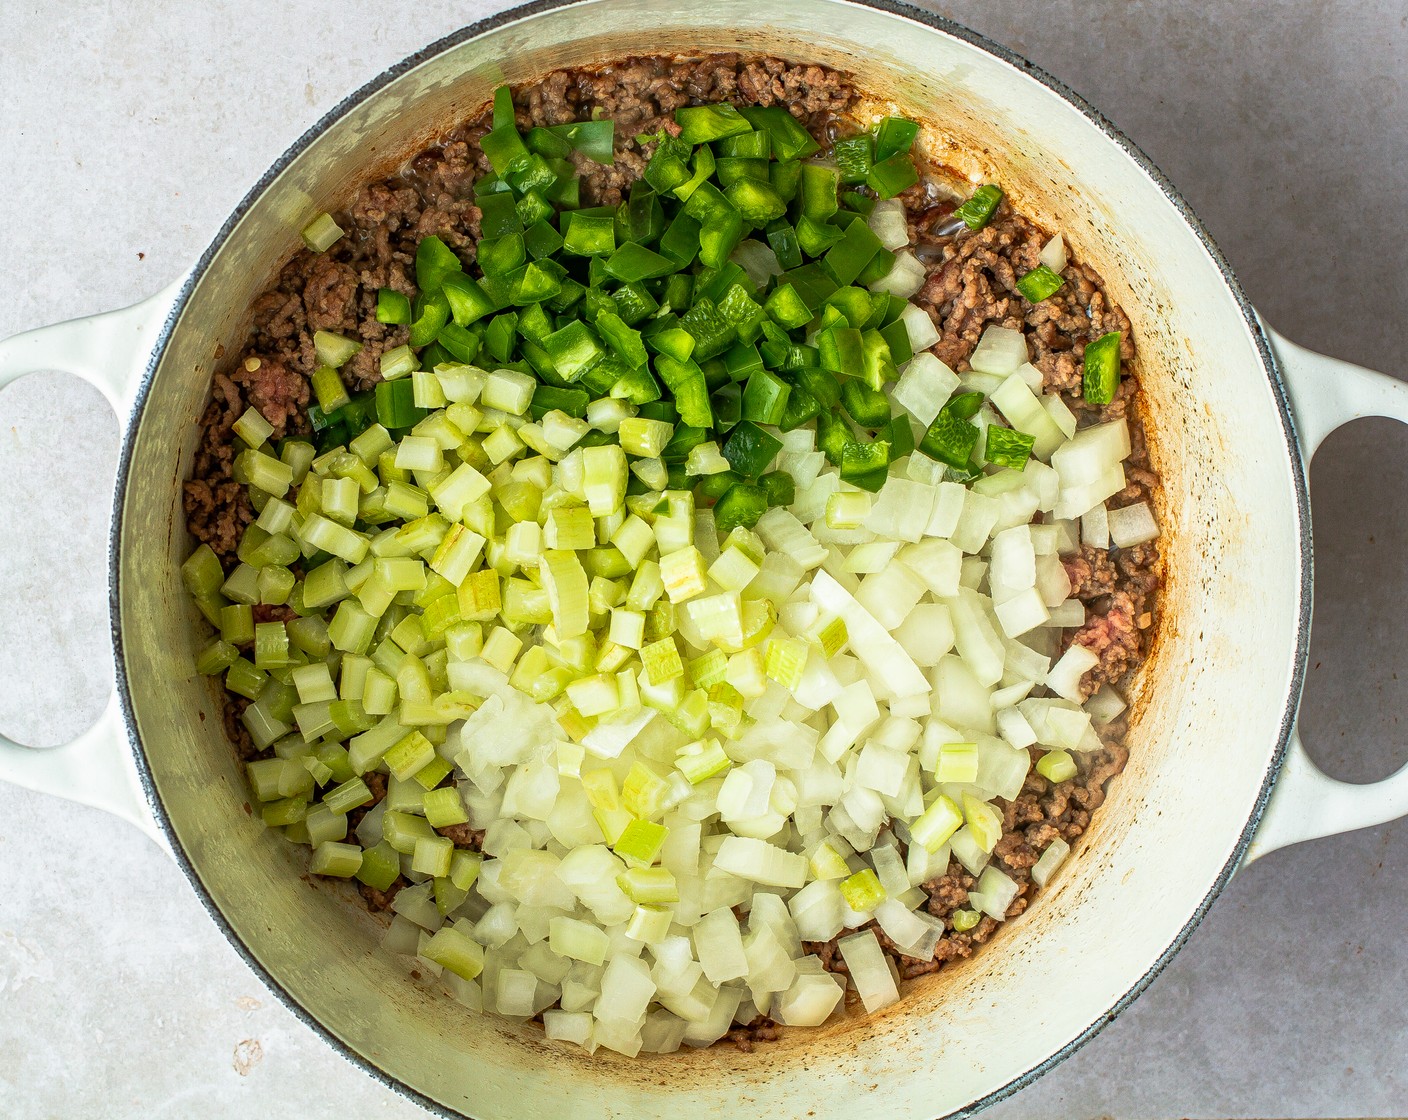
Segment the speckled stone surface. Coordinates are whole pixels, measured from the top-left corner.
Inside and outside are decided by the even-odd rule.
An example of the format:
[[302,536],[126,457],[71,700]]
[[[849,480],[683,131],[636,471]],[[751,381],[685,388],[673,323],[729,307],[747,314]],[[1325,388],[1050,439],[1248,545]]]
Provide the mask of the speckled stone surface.
[[[6,268],[0,334],[135,301],[173,278],[194,259],[246,188],[299,133],[356,86],[427,42],[505,5],[481,0],[258,4],[9,0],[0,6],[0,257]],[[1085,3],[964,0],[941,10],[1029,56],[1105,109],[1178,184],[1219,241],[1266,319],[1310,347],[1405,376],[1408,288],[1408,11],[1400,0]],[[0,786],[0,1115],[7,1117],[417,1117],[425,1114],[344,1062],[262,987],[208,919],[180,872],[144,837],[96,812]],[[1054,1073],[990,1111],[994,1120],[1056,1117],[1408,1115],[1408,825],[1397,823],[1280,852],[1238,876],[1184,950],[1127,1013]],[[102,564],[118,425],[97,391],[70,377],[31,377],[0,394],[0,588],[0,729],[33,743],[70,739],[101,709],[111,680]],[[1365,780],[1385,775],[1408,756],[1398,716],[1408,702],[1408,565],[1408,434],[1383,421],[1361,421],[1331,439],[1314,466],[1318,608],[1302,727],[1313,754],[1338,777]]]

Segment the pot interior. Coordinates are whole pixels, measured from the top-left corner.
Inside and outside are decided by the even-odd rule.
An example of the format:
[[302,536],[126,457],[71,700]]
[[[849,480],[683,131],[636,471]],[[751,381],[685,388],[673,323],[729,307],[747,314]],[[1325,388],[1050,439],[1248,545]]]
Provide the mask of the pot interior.
[[[138,409],[125,470],[116,579],[123,677],[153,785],[202,888],[247,952],[308,1015],[365,1062],[445,1107],[483,1118],[723,1113],[787,1116],[936,1116],[988,1096],[1089,1031],[1160,960],[1221,877],[1257,804],[1286,717],[1295,672],[1305,543],[1289,429],[1253,332],[1212,255],[1152,176],[1077,108],[1018,67],[957,36],[883,10],[831,0],[795,0],[780,11],[746,0],[668,6],[645,0],[590,0],[507,21],[426,54],[301,141],[229,224],[207,257]],[[742,1054],[729,1047],[628,1061],[603,1050],[592,1058],[493,1017],[479,1017],[407,978],[403,964],[375,948],[381,928],[343,886],[302,879],[304,855],[250,817],[245,779],[224,737],[215,693],[192,669],[196,629],[176,568],[192,546],[184,528],[179,481],[188,474],[212,371],[243,339],[246,309],[298,243],[297,232],[313,213],[343,205],[371,167],[388,168],[485,102],[497,84],[640,52],[763,52],[852,71],[861,87],[927,125],[923,144],[942,162],[1004,185],[1018,207],[1065,236],[1104,277],[1136,326],[1156,457],[1168,497],[1162,515],[1170,576],[1158,646],[1137,689],[1129,765],[1063,875],[984,952],[919,984],[899,1006],[878,1017],[847,1019]]]

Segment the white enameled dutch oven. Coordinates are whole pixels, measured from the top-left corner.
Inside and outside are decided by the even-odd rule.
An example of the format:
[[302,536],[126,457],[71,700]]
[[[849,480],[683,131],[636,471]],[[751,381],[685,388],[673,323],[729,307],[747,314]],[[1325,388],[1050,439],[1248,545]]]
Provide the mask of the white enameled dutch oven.
[[[1309,637],[1312,557],[1305,464],[1331,429],[1361,414],[1408,418],[1408,386],[1298,348],[1263,327],[1198,220],[1142,153],[1080,98],[1018,57],[953,24],[890,0],[716,0],[695,6],[633,0],[534,3],[461,31],[388,71],[339,106],[294,145],[249,193],[187,277],[133,308],[33,331],[0,343],[0,386],[33,369],[64,369],[88,378],[105,393],[125,425],[111,530],[110,599],[117,691],[98,725],[66,747],[40,752],[0,740],[0,778],[113,811],[170,848],[217,924],[290,1008],[368,1072],[433,1109],[491,1120],[672,1116],[930,1117],[971,1110],[1014,1091],[1065,1057],[1130,1002],[1172,956],[1242,861],[1289,843],[1378,823],[1408,812],[1408,767],[1378,784],[1352,786],[1325,778],[1309,760],[1294,732]],[[973,960],[946,969],[885,1013],[791,1033],[749,1055],[721,1048],[636,1060],[566,1049],[417,987],[376,945],[378,926],[339,884],[309,889],[300,850],[267,833],[242,809],[248,794],[208,681],[193,674],[194,618],[177,571],[189,548],[180,504],[213,367],[246,331],[245,310],[298,243],[296,232],[317,211],[337,208],[370,173],[387,170],[488,99],[495,85],[638,52],[760,51],[853,71],[860,85],[926,123],[929,154],[1008,189],[1019,209],[1064,232],[1128,311],[1139,340],[1156,460],[1168,496],[1161,514],[1169,574],[1158,646],[1136,688],[1130,762],[1070,865],[1033,907]]]

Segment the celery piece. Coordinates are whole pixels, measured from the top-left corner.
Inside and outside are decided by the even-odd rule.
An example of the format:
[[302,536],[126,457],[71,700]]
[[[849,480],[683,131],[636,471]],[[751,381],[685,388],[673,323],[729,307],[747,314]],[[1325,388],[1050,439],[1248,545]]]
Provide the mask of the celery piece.
[[873,910],[887,897],[875,871],[870,868],[865,868],[842,881],[840,891],[850,909],[856,912],[868,912]]
[[1062,749],[1045,752],[1035,765],[1039,774],[1054,783],[1058,784],[1069,780],[1077,774],[1077,767],[1071,755]]
[[239,659],[239,650],[233,645],[217,637],[197,655],[195,666],[198,673],[209,676],[221,673],[232,667]]
[[910,824],[911,838],[931,853],[937,852],[963,824],[963,816],[953,801],[945,795],[939,795],[923,813]]
[[1002,834],[1002,815],[995,806],[965,792],[963,799],[964,818],[969,831],[983,851],[991,853]]
[[790,691],[794,691],[799,686],[808,656],[808,647],[803,643],[794,639],[782,638],[774,638],[767,641],[764,663],[766,675]]
[[679,902],[679,890],[674,874],[663,867],[632,867],[617,876],[617,883],[630,900],[638,904],[661,905]]
[[453,842],[448,838],[437,835],[417,838],[412,859],[412,870],[418,873],[435,877],[440,877],[449,875],[452,854],[454,849]]
[[696,785],[727,770],[731,765],[731,761],[724,752],[717,739],[709,739],[688,743],[677,752],[675,764],[690,782]]
[[411,731],[385,752],[384,760],[391,773],[399,780],[405,781],[427,765],[436,757],[434,747],[420,731]]
[[365,850],[362,854],[361,864],[355,875],[358,880],[376,890],[387,891],[401,873],[399,852],[384,840],[373,847]]
[[423,803],[426,819],[434,828],[442,828],[457,824],[467,823],[469,819],[458,791],[454,786],[427,791],[423,796]]
[[436,836],[433,829],[424,818],[406,813],[388,809],[382,816],[383,837],[394,849],[402,854],[409,855],[413,854],[418,840]]
[[979,755],[976,745],[972,743],[952,743],[941,746],[934,768],[935,781],[942,783],[971,783],[976,781],[979,767]]
[[483,660],[503,672],[508,673],[514,661],[523,646],[523,640],[503,626],[496,626],[486,639],[480,655]]
[[619,691],[614,677],[607,673],[598,673],[591,676],[580,678],[567,685],[566,692],[573,704],[582,715],[590,717],[604,714],[615,710],[619,703]]
[[268,678],[268,674],[257,668],[244,658],[237,658],[226,671],[225,686],[229,691],[252,700],[257,699]]
[[657,944],[667,937],[674,918],[674,911],[668,908],[638,905],[627,922],[624,931],[626,937],[647,944]]
[[[438,756],[414,775],[414,780],[427,792],[434,790],[453,770],[453,765],[442,757]],[[436,697],[434,704],[442,704],[448,702],[447,698],[454,694],[445,693]]]
[[290,797],[265,804],[261,809],[261,819],[267,827],[278,827],[301,823],[307,812],[308,802],[306,797]]
[[676,643],[672,637],[664,637],[643,647],[639,653],[647,678],[652,685],[660,685],[683,675],[684,669]]
[[613,846],[615,853],[627,862],[628,866],[649,867],[658,856],[668,834],[668,829],[660,824],[635,818],[622,832]]
[[660,557],[660,573],[665,592],[672,604],[683,602],[708,590],[708,577],[702,555],[692,544]]
[[348,824],[345,814],[335,812],[323,804],[311,806],[303,822],[308,833],[308,843],[315,848],[323,843],[333,841],[341,841],[346,837]]
[[221,609],[220,616],[220,626],[222,639],[234,645],[244,645],[254,642],[255,630],[251,607],[247,604],[232,604]]
[[345,813],[371,802],[374,797],[362,777],[352,777],[324,794],[323,804],[334,812]]
[[452,855],[449,876],[451,880],[459,889],[467,891],[472,887],[478,878],[483,862],[483,857],[480,853],[457,849]]
[[310,872],[316,875],[349,878],[357,874],[361,867],[363,856],[362,848],[354,844],[329,841],[318,844],[315,848],[310,863]]
[[324,252],[343,236],[344,232],[328,212],[320,212],[301,230],[301,238],[309,250],[316,253]]
[[588,585],[586,574],[573,552],[551,548],[543,553],[539,571],[548,595],[558,638],[572,638],[586,633],[589,624]]
[[954,931],[959,932],[966,932],[976,927],[981,919],[981,915],[976,910],[965,908],[954,911],[951,918]]
[[444,926],[433,935],[420,947],[420,955],[450,971],[464,980],[473,980],[483,971],[485,960],[484,948],[455,926]]
[[258,410],[251,406],[232,424],[233,432],[251,448],[260,448],[274,431],[273,427]]
[[205,544],[200,544],[182,565],[181,570],[183,582],[188,592],[196,599],[213,597],[219,590],[225,578],[221,563],[211,548]]

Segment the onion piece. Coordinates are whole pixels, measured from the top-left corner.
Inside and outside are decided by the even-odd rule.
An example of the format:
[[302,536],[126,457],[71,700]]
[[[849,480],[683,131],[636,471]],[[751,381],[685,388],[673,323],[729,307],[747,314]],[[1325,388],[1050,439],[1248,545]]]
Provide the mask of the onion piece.
[[1043,246],[1038,256],[1039,262],[1055,273],[1061,273],[1067,265],[1067,254],[1063,236],[1059,231]]
[[1139,502],[1132,505],[1109,510],[1107,514],[1110,540],[1118,547],[1130,547],[1155,539],[1160,532],[1148,502]]
[[887,960],[881,951],[878,941],[872,931],[867,930],[841,939],[838,946],[849,972],[850,977],[867,1011],[872,1013],[899,1000],[898,987]]

